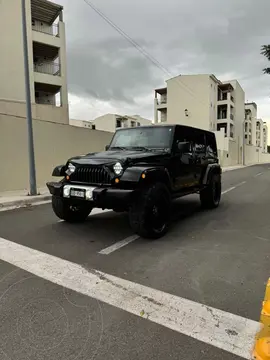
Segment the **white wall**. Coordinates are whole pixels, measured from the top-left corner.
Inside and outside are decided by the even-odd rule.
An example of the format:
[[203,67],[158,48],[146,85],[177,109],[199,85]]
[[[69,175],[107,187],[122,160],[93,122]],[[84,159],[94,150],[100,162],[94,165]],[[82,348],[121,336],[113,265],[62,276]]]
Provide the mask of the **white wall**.
[[[167,80],[167,122],[193,126],[208,130],[209,130],[210,108],[210,100],[209,95],[210,79],[210,75],[184,75]],[[185,115],[185,109],[188,109],[188,116]]]
[[[38,187],[44,187],[46,182],[52,179],[51,173],[55,166],[65,163],[70,157],[91,152],[100,151],[104,150],[105,146],[110,143],[112,137],[112,133],[80,128],[64,124],[55,123],[44,121],[34,120],[33,122],[37,183]],[[26,119],[12,116],[0,115],[0,160],[1,166],[0,187],[1,191],[7,191],[28,189],[29,184],[28,165],[27,130]]]
[[[22,26],[21,1],[15,0],[10,0],[6,1],[0,1],[0,47],[1,51],[0,64],[0,98],[11,99],[22,101],[25,101],[24,65],[23,58]],[[28,43],[30,66],[31,96],[34,97],[34,90],[33,79],[31,76],[33,73],[33,68],[31,67],[32,51],[32,40],[30,36],[28,38]],[[29,35],[31,34],[30,0],[26,1],[27,21],[27,30]]]

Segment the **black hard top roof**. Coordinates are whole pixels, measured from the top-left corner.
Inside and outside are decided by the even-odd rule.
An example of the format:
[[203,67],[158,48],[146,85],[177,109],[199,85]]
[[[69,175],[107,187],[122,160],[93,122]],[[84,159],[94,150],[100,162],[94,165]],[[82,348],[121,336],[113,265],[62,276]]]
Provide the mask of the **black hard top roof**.
[[197,131],[206,132],[204,133],[215,134],[211,131],[210,131],[194,127],[185,125],[177,124],[156,124],[152,125],[143,125],[135,127],[120,128],[116,129],[116,131],[127,130],[141,128],[150,128],[161,127],[182,128],[189,129],[193,129]]

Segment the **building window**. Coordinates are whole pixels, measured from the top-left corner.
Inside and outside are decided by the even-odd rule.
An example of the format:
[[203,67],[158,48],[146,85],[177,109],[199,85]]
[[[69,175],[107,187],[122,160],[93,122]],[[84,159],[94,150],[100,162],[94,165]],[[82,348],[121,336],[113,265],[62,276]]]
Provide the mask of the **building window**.
[[122,127],[121,126],[121,120],[116,120],[116,128]]
[[131,127],[135,127],[136,125],[135,121],[131,121]]
[[137,122],[137,126],[141,126],[140,122]]

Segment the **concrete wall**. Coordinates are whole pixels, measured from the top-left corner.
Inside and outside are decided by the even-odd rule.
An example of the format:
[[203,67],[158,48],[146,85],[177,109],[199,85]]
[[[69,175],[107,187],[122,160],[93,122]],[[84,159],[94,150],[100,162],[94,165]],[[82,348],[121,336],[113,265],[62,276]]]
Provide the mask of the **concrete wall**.
[[[0,90],[0,98],[14,99],[21,101],[25,101],[24,65],[23,58],[22,26],[21,1],[15,0],[9,0],[7,1],[0,1],[0,47],[1,51],[0,64],[0,77],[1,81]],[[31,34],[31,15],[30,0],[26,1],[27,23],[27,28],[28,34]],[[32,40],[30,35],[28,38],[28,43],[30,67],[30,77],[33,73],[33,69]],[[33,78],[31,78],[31,96],[34,97],[34,87]]]
[[[209,130],[210,108],[211,104],[210,103],[209,89],[210,85],[210,75],[184,75],[167,80],[167,123],[177,123],[197,127],[204,129]],[[185,115],[185,109],[188,109],[188,116]]]
[[[112,133],[86,129],[63,124],[58,124],[46,121],[33,120],[35,148],[35,153],[37,176],[37,183],[39,187],[44,187],[46,182],[52,179],[51,172],[55,166],[66,162],[69,157],[86,153],[104,150],[105,146],[109,143],[112,137]],[[29,189],[28,161],[27,136],[26,119],[13,116],[5,116],[0,114],[0,160],[1,166],[0,187],[1,191],[18,190]]]
[[[28,41],[29,72],[30,80],[31,101],[35,104],[35,92],[34,81],[48,84],[61,85],[61,95],[62,113],[65,113],[59,122],[63,122],[64,118],[68,124],[68,102],[66,58],[66,49],[65,26],[63,22],[59,21],[59,36],[57,37],[32,30],[31,11],[31,0],[26,0],[26,14]],[[24,59],[23,58],[22,23],[21,1],[17,0],[0,1],[0,34],[1,32],[0,41],[1,56],[0,59],[0,77],[1,81],[0,92],[0,99],[5,99],[19,101],[25,101]],[[60,48],[59,55],[61,66],[61,77],[37,73],[34,72],[33,55],[33,41],[37,41],[41,43],[52,45]],[[53,114],[48,118],[55,116]]]
[[[68,124],[68,105],[60,107],[49,105],[38,104],[32,103],[32,115],[33,119],[48,121],[64,124]],[[11,115],[23,118],[27,117],[26,116],[26,106],[25,102],[17,101],[13,101],[2,99],[0,99],[0,115]]]

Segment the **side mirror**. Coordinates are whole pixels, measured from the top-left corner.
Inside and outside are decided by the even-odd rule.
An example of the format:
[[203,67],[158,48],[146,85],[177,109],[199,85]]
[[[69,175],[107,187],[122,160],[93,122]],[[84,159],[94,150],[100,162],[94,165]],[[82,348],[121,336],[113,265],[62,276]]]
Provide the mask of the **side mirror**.
[[190,142],[179,142],[177,145],[177,151],[180,153],[186,153],[190,152],[191,145]]
[[106,152],[107,150],[108,152],[110,145],[106,145],[105,148]]

